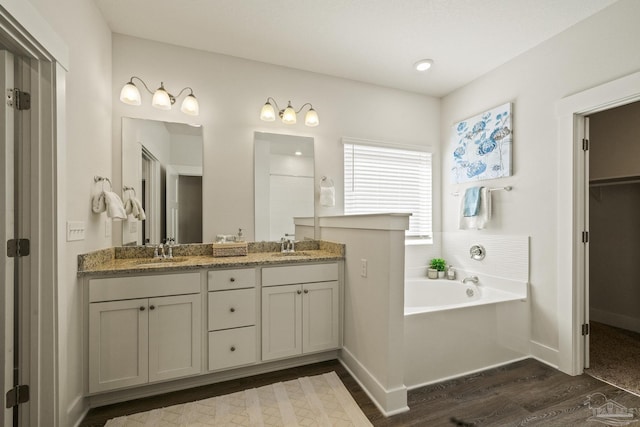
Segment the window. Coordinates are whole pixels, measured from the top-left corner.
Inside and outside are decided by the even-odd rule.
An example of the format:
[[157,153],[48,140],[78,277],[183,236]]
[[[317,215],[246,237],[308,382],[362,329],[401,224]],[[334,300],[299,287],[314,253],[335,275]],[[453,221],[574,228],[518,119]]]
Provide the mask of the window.
[[389,146],[354,143],[344,139],[344,174],[345,214],[392,213],[411,213],[409,229],[406,233],[407,237],[420,238],[430,238],[432,234],[432,176],[431,153],[412,149],[396,148]]

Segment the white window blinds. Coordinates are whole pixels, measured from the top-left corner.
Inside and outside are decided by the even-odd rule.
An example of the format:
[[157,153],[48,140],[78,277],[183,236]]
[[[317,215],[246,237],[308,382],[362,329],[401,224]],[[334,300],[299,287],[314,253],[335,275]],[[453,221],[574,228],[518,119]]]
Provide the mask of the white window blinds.
[[431,237],[432,231],[432,170],[431,153],[420,151],[387,147],[383,146],[350,143],[344,142],[344,172],[345,214],[390,213],[411,213],[409,229],[405,235],[413,237]]

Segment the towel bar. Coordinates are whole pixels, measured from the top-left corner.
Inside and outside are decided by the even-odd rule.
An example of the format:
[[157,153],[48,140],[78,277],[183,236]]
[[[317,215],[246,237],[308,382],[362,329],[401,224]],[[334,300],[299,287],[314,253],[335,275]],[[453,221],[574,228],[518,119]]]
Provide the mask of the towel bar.
[[[510,191],[514,188],[511,186],[503,186],[505,187],[501,187],[489,188],[488,191],[491,192],[504,190],[505,191]],[[456,197],[460,195],[460,193],[458,192],[454,192],[450,194]]]
[[[102,182],[104,186],[104,182],[105,181],[107,181],[109,183],[110,189],[111,191],[112,187],[112,184],[109,178],[105,177],[97,176],[98,175],[94,176],[94,181],[95,183]],[[103,186],[103,191],[104,189],[104,187]]]

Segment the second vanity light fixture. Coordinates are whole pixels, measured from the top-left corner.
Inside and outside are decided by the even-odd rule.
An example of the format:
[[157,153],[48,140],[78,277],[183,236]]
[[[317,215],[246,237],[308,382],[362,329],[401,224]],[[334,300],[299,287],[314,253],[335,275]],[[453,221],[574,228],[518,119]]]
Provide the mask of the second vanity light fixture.
[[136,76],[132,76],[129,81],[123,87],[120,94],[120,100],[125,104],[138,106],[141,105],[141,97],[140,92],[132,80],[136,79],[139,80],[147,91],[153,95],[152,102],[153,107],[163,110],[170,110],[172,106],[176,101],[176,98],[180,97],[186,90],[190,91],[181,104],[181,111],[186,114],[194,116],[199,116],[199,104],[190,87],[185,87],[175,96],[168,92],[164,87],[163,82],[155,92],[152,92],[144,81],[140,78]]
[[270,97],[268,97],[266,102],[261,110],[260,118],[264,121],[274,121],[276,117],[276,110],[283,123],[288,124],[295,124],[297,119],[296,118],[297,114],[301,112],[307,105],[309,108],[305,116],[305,125],[311,127],[318,126],[319,122],[318,114],[310,103],[306,103],[297,111],[293,108],[290,101],[288,101],[288,106],[284,109],[280,109],[274,99]]

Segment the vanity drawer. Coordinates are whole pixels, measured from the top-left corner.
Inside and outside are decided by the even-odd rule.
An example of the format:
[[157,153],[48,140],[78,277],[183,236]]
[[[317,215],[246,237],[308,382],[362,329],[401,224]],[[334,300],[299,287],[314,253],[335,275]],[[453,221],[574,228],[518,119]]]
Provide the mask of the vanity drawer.
[[273,267],[262,268],[262,286],[273,286],[291,284],[296,284],[317,282],[334,281],[338,280],[338,263],[330,263],[326,264],[319,264]]
[[208,287],[209,291],[247,288],[256,286],[256,270],[252,268],[248,269],[240,269],[220,270],[208,271]]
[[200,272],[187,273],[156,275],[133,276],[108,278],[89,279],[89,302],[95,302],[154,297],[198,293],[200,292]]
[[209,370],[216,370],[255,363],[257,361],[256,350],[256,330],[255,326],[246,327],[219,331],[209,332],[208,337],[209,341],[208,352],[208,358]]
[[256,313],[256,292],[255,288],[212,292],[208,292],[208,329],[213,330],[226,329],[246,326],[255,325]]

